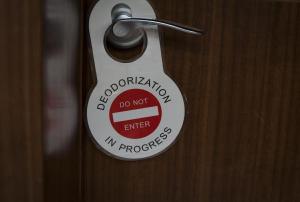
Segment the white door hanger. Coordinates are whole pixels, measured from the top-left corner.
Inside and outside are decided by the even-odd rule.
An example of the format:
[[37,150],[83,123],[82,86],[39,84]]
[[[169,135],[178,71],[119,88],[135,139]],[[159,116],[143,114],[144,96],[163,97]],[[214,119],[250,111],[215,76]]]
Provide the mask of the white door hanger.
[[[158,30],[157,26],[162,26],[192,34],[202,35],[202,30],[188,27],[167,21],[157,20],[154,10],[146,0],[100,0],[94,5],[89,18],[89,32],[97,82],[90,95],[87,106],[87,126],[94,141],[99,148],[107,154],[116,158],[126,160],[135,160],[148,158],[159,154],[167,149],[177,138],[183,125],[185,114],[185,106],[183,96],[174,81],[164,72]],[[107,52],[106,41],[121,49],[132,48],[144,42],[146,50],[132,62],[121,62],[111,57]]]

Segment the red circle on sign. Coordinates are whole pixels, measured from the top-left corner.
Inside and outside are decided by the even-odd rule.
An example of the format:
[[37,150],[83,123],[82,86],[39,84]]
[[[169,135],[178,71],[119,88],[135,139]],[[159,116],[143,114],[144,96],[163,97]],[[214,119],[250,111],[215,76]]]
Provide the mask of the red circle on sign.
[[161,120],[161,116],[162,112],[161,107],[159,102],[155,96],[149,92],[141,89],[131,89],[124,92],[117,96],[113,102],[110,108],[109,115],[111,123],[114,129],[121,135],[127,138],[137,139],[145,137],[151,134],[158,126]]

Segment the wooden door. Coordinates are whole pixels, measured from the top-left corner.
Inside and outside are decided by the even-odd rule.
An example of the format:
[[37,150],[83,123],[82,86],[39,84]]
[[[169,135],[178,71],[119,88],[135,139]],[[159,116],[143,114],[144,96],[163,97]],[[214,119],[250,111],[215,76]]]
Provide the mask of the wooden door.
[[165,69],[168,73],[179,85],[187,100],[188,112],[183,131],[178,140],[168,151],[156,157],[136,162],[128,162],[114,159],[99,151],[88,136],[83,120],[87,94],[94,84],[88,49],[86,26],[88,11],[94,2],[87,0],[78,1],[64,0],[46,0],[41,4],[36,0],[19,2],[13,0],[2,3],[0,20],[2,27],[0,34],[1,49],[0,64],[1,109],[0,122],[0,201],[76,201],[94,202],[98,201],[111,202],[124,201],[201,202],[255,202],[296,202],[300,201],[300,59],[300,5],[298,0],[231,0],[227,1],[215,0],[149,0],[157,13],[158,17],[205,29],[207,34],[200,38],[160,28],[162,49]]

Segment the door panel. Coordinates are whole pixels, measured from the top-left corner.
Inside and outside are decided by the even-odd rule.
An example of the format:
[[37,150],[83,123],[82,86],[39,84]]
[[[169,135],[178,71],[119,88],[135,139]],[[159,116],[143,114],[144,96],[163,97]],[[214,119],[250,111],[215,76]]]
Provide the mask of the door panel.
[[[202,28],[208,32],[205,36],[199,38],[161,28],[165,70],[178,83],[186,97],[188,113],[184,128],[178,142],[166,152],[151,159],[135,162],[126,162],[113,159],[98,151],[86,134],[83,138],[83,161],[84,201],[209,201],[299,201],[300,196],[297,192],[300,176],[299,165],[299,123],[299,67],[300,41],[299,37],[300,25],[299,5],[297,2],[275,1],[202,1],[195,0],[181,1],[168,0],[164,1],[152,0],[151,2],[159,17]],[[91,88],[90,79],[84,92]],[[83,69],[89,71],[90,65],[86,65]]]
[[113,159],[98,150],[89,137],[84,124],[84,110],[88,93],[95,83],[91,70],[93,65],[88,55],[88,45],[86,27],[88,10],[95,3],[90,0],[48,0],[41,2],[30,0],[22,2],[12,1],[1,1],[0,12],[0,47],[0,87],[1,91],[0,108],[0,201],[8,202],[13,201],[84,201],[88,202],[101,201],[109,202],[124,201],[179,201],[188,201],[227,202],[238,201],[273,202],[300,201],[300,139],[299,135],[300,105],[300,58],[300,5],[298,0],[246,0],[242,1],[200,0],[149,0],[157,13],[158,17],[205,29],[207,34],[202,37],[191,36],[160,28],[163,58],[166,72],[177,82],[187,99],[187,111],[185,125],[177,142],[167,151],[156,157],[142,161],[130,162]]
[[42,128],[42,85],[41,68],[42,64],[41,39],[42,35],[41,24],[40,2],[36,0],[24,1],[0,1],[0,105],[0,202],[37,202],[43,200],[42,147],[42,138],[41,134]]
[[81,131],[82,126],[81,119],[82,110],[81,105],[81,47],[82,41],[81,30],[82,26],[80,1],[64,0],[45,0],[43,5],[44,13],[44,32],[45,30],[43,45],[44,54],[43,63],[43,121],[44,125],[43,130],[43,148],[44,198],[45,202],[60,201],[68,201],[77,202],[81,201],[81,188],[80,184],[81,180]]

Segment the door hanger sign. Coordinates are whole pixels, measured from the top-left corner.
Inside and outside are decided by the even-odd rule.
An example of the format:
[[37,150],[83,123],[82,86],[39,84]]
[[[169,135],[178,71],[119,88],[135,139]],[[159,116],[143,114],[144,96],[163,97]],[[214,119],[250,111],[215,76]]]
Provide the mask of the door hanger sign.
[[[148,158],[159,154],[172,145],[178,136],[183,125],[185,113],[185,107],[183,97],[177,85],[164,72],[163,67],[158,33],[157,29],[145,31],[147,38],[147,46],[141,56],[133,62],[125,63],[117,61],[110,57],[106,50],[103,38],[105,37],[106,31],[111,24],[111,11],[115,5],[119,3],[119,0],[100,0],[94,7],[90,15],[89,22],[89,31],[92,51],[95,67],[97,79],[97,83],[90,95],[87,105],[87,126],[94,141],[99,148],[107,154],[116,158],[126,160],[135,160]],[[135,0],[125,0],[121,2],[128,4],[135,15],[155,19],[155,14],[152,8],[147,1]]]

